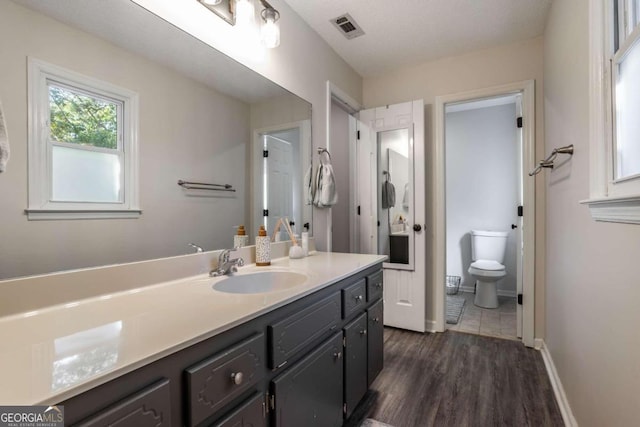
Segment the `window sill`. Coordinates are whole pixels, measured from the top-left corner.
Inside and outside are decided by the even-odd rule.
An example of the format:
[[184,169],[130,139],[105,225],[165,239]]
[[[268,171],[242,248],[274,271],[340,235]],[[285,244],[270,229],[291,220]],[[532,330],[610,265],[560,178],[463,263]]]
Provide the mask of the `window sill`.
[[132,210],[68,210],[58,209],[54,210],[50,209],[25,209],[29,221],[30,220],[66,220],[89,219],[136,219],[140,217],[142,213],[142,210],[130,209]]
[[640,195],[633,195],[635,196],[617,197],[594,198],[582,201],[579,203],[588,205],[593,219],[597,221],[636,224],[640,224]]

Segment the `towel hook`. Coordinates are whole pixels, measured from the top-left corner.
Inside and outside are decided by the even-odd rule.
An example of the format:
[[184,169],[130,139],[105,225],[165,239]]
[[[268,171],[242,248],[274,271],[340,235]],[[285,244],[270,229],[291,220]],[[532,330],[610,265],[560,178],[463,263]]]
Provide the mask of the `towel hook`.
[[326,153],[329,159],[330,162],[332,160],[329,152],[326,148],[322,147],[318,147],[317,150],[318,155],[323,155],[321,154]]

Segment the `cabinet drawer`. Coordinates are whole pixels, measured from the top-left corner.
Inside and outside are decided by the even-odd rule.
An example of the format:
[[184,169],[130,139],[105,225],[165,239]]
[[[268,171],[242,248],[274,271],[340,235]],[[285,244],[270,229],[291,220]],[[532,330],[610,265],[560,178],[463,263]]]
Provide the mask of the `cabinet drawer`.
[[317,341],[330,331],[335,329],[340,321],[340,294],[336,293],[322,300],[275,324],[269,326],[268,330],[270,341],[270,367],[275,368],[280,366],[296,353],[312,343]]
[[187,386],[188,418],[190,427],[196,425],[212,415],[228,403],[252,387],[263,378],[265,369],[264,357],[265,351],[264,334],[258,334],[199,363],[185,370]]
[[262,394],[256,393],[255,395],[248,399],[228,415],[223,418],[212,425],[211,427],[262,427],[266,426],[265,407],[264,408],[265,403]]
[[168,379],[164,379],[124,399],[101,412],[75,425],[89,427],[107,426],[130,427],[148,426],[161,427],[171,427],[171,399]]
[[368,276],[367,277],[367,301],[372,302],[382,297],[383,293],[383,271],[381,270]]
[[346,318],[366,305],[366,281],[364,278],[342,290],[342,298],[343,318]]

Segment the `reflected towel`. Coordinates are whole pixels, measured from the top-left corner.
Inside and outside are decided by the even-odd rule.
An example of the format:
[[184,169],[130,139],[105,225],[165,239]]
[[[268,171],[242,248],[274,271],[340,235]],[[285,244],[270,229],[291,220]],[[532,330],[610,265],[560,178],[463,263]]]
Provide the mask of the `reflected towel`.
[[313,171],[313,164],[310,164],[309,168],[308,168],[304,178],[305,202],[306,205],[312,205],[314,201],[314,193],[315,187],[313,179],[314,178]]
[[409,196],[410,198],[409,189],[409,185],[407,182],[404,187],[404,193],[403,197],[402,206],[404,210],[408,210],[409,208]]
[[396,197],[394,185],[390,181],[385,181],[382,186],[381,203],[383,209],[388,209],[395,206]]
[[0,173],[5,171],[10,155],[10,150],[7,132],[1,102],[0,103]]
[[338,200],[338,196],[335,184],[334,172],[330,163],[325,164],[321,163],[318,167],[315,184],[314,205],[319,208],[330,207],[336,204]]

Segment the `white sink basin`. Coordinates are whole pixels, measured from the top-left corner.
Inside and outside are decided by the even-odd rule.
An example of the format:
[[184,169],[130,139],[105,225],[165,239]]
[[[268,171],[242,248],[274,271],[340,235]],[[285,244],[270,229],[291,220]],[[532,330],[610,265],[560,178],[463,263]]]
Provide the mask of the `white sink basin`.
[[277,292],[289,289],[304,284],[307,280],[307,276],[300,273],[284,271],[266,271],[260,272],[229,276],[214,284],[213,289],[223,292],[241,294],[253,294]]

